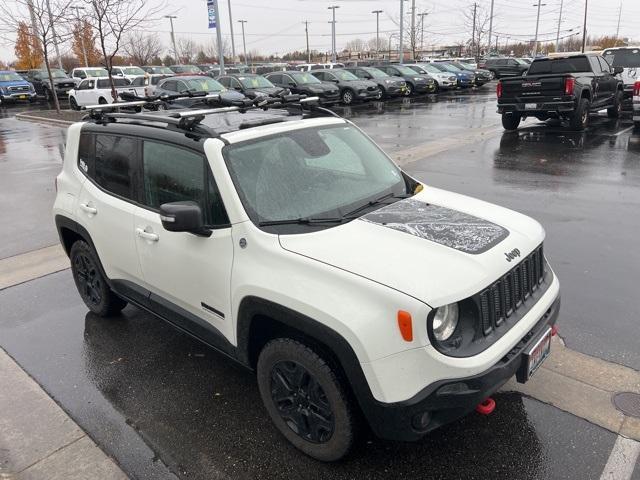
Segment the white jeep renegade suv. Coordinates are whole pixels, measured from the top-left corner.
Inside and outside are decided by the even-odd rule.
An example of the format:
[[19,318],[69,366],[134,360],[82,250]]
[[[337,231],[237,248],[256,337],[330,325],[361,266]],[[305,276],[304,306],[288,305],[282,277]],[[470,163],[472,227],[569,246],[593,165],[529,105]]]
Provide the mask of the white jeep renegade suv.
[[559,309],[559,282],[543,256],[544,229],[535,221],[514,211],[418,183],[395,165],[366,135],[350,122],[313,109],[302,117],[273,112],[229,112],[224,109],[205,112],[173,111],[144,114],[99,114],[69,128],[63,169],[57,180],[58,190],[53,212],[62,244],[70,256],[73,276],[86,307],[101,316],[115,315],[129,303],[149,311],[255,371],[263,402],[277,429],[300,450],[317,459],[331,462],[346,454],[353,442],[357,418],[364,417],[378,436],[396,440],[418,440],[431,430],[471,412],[514,375],[525,382],[548,354]]

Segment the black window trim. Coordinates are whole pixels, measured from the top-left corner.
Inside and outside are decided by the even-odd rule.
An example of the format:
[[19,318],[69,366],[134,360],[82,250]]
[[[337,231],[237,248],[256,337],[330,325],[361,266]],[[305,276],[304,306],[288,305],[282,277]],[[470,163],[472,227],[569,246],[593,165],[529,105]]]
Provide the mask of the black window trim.
[[[94,170],[95,168],[95,148],[96,144],[95,139],[96,135],[102,135],[126,137],[135,139],[137,143],[137,153],[132,170],[132,179],[133,198],[127,198],[113,192],[98,184],[97,181],[81,168],[79,164],[79,147],[76,161],[76,165],[78,169],[86,178],[90,182],[105,194],[141,208],[159,214],[159,210],[149,206],[143,203],[141,198],[144,191],[143,150],[143,143],[145,140],[168,145],[174,147],[193,152],[203,159],[203,163],[205,170],[205,179],[207,183],[205,186],[205,199],[208,205],[209,195],[209,191],[208,184],[209,180],[213,181],[214,186],[219,190],[215,177],[212,172],[206,154],[202,149],[196,149],[165,140],[137,135],[131,135],[113,132],[98,132],[91,130],[86,132],[81,131],[80,135],[89,135],[92,137],[91,146],[94,159]],[[204,225],[205,228],[213,230],[220,230],[233,227],[231,223],[216,225]],[[224,203],[224,199],[220,196],[223,208],[228,219],[227,209]]]

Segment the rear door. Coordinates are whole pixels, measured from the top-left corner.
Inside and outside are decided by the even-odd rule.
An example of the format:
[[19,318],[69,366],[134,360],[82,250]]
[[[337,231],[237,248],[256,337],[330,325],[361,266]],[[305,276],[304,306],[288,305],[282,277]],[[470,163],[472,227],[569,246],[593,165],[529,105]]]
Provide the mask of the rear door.
[[[213,326],[227,338],[233,336],[230,302],[230,287],[233,250],[232,229],[207,161],[202,152],[173,144],[145,139],[142,147],[141,192],[140,205],[135,210],[135,240],[146,288],[151,291],[151,302],[157,308],[165,309],[195,321],[199,319]],[[178,201],[194,201],[200,206],[205,224],[213,230],[209,237],[183,232],[169,232],[163,228],[159,214],[159,205]]]
[[87,177],[79,196],[75,214],[77,220],[89,233],[108,278],[136,283],[141,283],[141,273],[134,239],[135,181],[139,155],[139,143],[136,138],[110,134],[81,133],[78,167]]
[[611,76],[609,72],[604,72],[598,58],[594,56],[589,56],[588,59],[593,72],[593,96],[592,100],[593,106],[601,106],[607,103],[610,99],[611,94],[607,75]]

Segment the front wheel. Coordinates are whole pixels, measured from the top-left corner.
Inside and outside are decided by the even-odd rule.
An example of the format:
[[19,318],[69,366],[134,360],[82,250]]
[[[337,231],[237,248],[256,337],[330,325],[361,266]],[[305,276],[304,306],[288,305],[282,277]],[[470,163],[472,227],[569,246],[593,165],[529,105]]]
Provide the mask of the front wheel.
[[76,97],[70,97],[69,100],[70,106],[72,110],[80,110],[80,108],[75,98]]
[[505,130],[512,131],[516,131],[521,121],[521,114],[514,112],[502,113],[502,124]]
[[414,88],[412,84],[411,83],[407,83],[406,86],[405,96],[409,97],[410,96],[414,93]]
[[48,88],[44,88],[44,93],[45,101],[48,102],[52,101],[53,99],[53,98],[49,89]]
[[347,454],[354,442],[355,419],[347,396],[334,371],[317,353],[307,346],[295,340],[287,338],[279,338],[269,342],[260,353],[257,366],[257,377],[260,393],[265,406],[274,424],[287,440],[304,453],[315,459],[328,462],[339,460]]
[[342,94],[342,99],[341,97],[342,102],[346,105],[351,105],[353,102],[355,97],[353,91],[349,90],[350,89],[345,89]]
[[616,119],[620,117],[622,113],[623,101],[623,93],[618,91],[615,96],[613,106],[607,110],[607,114],[609,118]]
[[71,269],[75,284],[82,299],[87,307],[94,313],[102,317],[106,317],[114,315],[120,312],[128,303],[116,295],[109,286],[105,277],[102,272],[97,255],[85,241],[79,240],[72,245],[70,252]]

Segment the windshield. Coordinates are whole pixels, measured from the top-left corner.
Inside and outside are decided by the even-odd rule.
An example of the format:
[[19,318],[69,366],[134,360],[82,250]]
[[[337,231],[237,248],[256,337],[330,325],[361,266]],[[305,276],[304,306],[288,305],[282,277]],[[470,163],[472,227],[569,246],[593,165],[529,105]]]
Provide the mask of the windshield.
[[633,68],[640,68],[640,49],[634,49],[622,49],[605,51],[603,55],[610,65],[614,67]]
[[381,70],[374,68],[365,68],[367,69],[363,69],[373,77],[371,78],[385,78],[390,76]]
[[233,180],[248,214],[255,223],[310,218],[324,218],[341,216],[385,193],[405,194],[407,188],[400,171],[378,147],[355,127],[342,123],[331,127],[316,127],[290,131],[256,140],[243,142],[225,147],[223,152]]
[[452,64],[444,63],[439,65],[442,65],[445,69],[445,70],[450,72],[455,73],[461,72],[461,70],[453,65]]
[[549,59],[535,60],[529,67],[528,75],[557,73],[566,73],[587,72],[591,71],[591,67],[587,58],[582,56],[567,58]]
[[441,72],[450,73],[450,72],[443,64],[439,63],[433,63],[428,65],[429,66],[436,69],[437,71]]
[[415,72],[421,74],[427,74],[428,72],[421,66],[416,65],[412,65],[408,67],[410,68]]
[[395,67],[400,74],[406,76],[415,76],[416,72],[410,68],[406,66],[404,66],[396,65]]
[[312,83],[321,83],[321,81],[311,74],[306,72],[301,72],[303,73],[292,73],[291,75],[297,83],[303,84]]
[[515,59],[518,64],[527,66],[528,64],[529,66],[529,63],[521,59],[515,58],[517,59]]
[[84,70],[85,74],[86,73],[87,77],[107,77],[108,73],[106,69],[94,69],[90,70]]
[[158,74],[173,75],[174,72],[168,67],[164,67],[160,66],[158,67],[151,67],[152,73],[154,74]]
[[340,80],[347,81],[358,80],[358,78],[352,73],[348,71],[344,70],[334,70],[332,73]]
[[274,86],[269,80],[261,76],[257,76],[241,77],[237,77],[241,84],[246,88],[270,88]]
[[438,69],[438,68],[431,64],[424,64],[426,65],[421,65],[420,68],[424,69],[426,72],[431,73],[443,73],[443,70]]
[[[57,69],[52,69],[51,72],[52,78],[57,79],[64,78],[68,78],[66,74],[63,70]],[[44,78],[48,77],[47,71],[46,70],[42,70],[38,73]]]
[[210,92],[217,92],[224,91],[225,87],[217,81],[207,77],[201,77],[203,78],[184,80],[188,90],[199,92],[201,91]]
[[177,73],[186,73],[197,74],[202,73],[198,67],[194,66],[186,65],[188,66],[178,66],[170,67]]
[[121,69],[125,75],[131,75],[142,76],[146,73],[141,68],[137,67],[121,67]]
[[467,63],[463,63],[461,62],[458,64],[461,68],[471,70],[475,70],[474,66]]
[[21,77],[21,76],[14,72],[3,72],[1,73],[0,74],[0,81],[4,82],[23,81],[25,80]]

